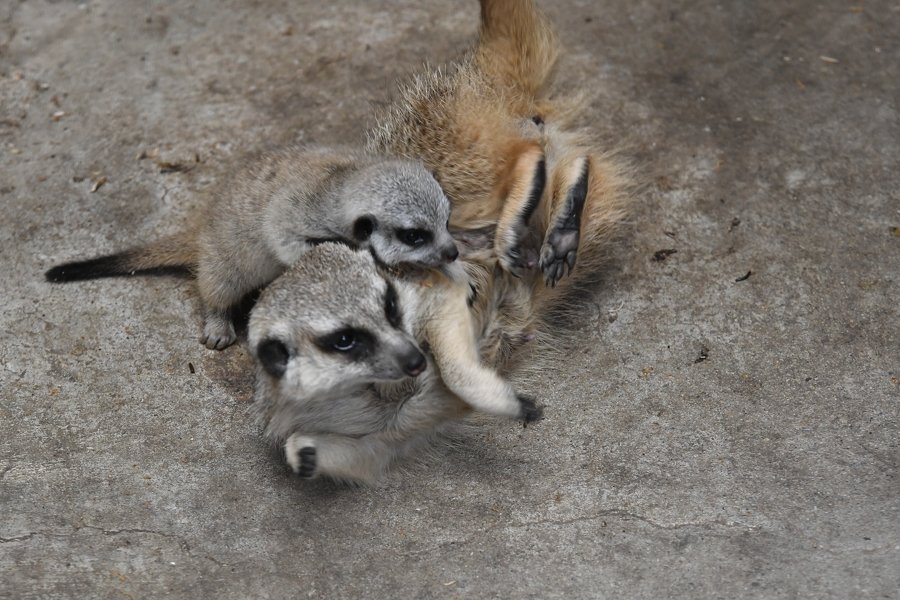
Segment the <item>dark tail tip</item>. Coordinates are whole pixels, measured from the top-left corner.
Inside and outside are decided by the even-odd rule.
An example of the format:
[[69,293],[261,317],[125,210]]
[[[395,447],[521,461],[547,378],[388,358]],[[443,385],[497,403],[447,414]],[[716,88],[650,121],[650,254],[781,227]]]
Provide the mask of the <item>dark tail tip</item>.
[[120,255],[111,255],[84,261],[71,262],[56,266],[45,272],[46,281],[57,283],[79,281],[107,277],[123,276],[132,274],[125,269]]

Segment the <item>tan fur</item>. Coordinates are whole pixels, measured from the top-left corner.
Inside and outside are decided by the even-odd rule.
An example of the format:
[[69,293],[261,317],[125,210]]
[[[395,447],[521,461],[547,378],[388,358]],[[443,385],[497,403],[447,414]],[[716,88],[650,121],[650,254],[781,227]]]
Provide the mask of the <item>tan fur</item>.
[[[574,94],[552,99],[545,94],[559,53],[557,37],[545,16],[539,11],[532,0],[482,0],[480,42],[463,60],[450,66],[422,73],[400,88],[399,96],[370,133],[370,148],[421,159],[432,169],[453,204],[452,229],[463,230],[495,225],[500,237],[508,230],[507,220],[517,215],[515,210],[507,210],[507,202],[519,203],[522,178],[530,175],[517,169],[522,157],[538,145],[546,159],[547,181],[541,202],[528,224],[532,239],[544,244],[561,209],[581,165],[588,163],[587,194],[582,214],[576,268],[555,287],[546,286],[542,274],[534,269],[517,279],[508,270],[494,267],[504,262],[502,256],[469,256],[469,272],[480,285],[477,307],[482,319],[481,344],[485,357],[497,365],[535,331],[550,331],[547,320],[574,288],[594,278],[627,211],[629,184],[626,168],[592,141],[590,132],[574,129],[572,124],[580,115],[581,107]],[[536,117],[544,123],[526,129],[521,125]],[[505,247],[498,237],[495,252]]]
[[193,268],[197,263],[197,257],[198,253],[196,237],[196,231],[189,231],[179,233],[163,238],[128,255],[127,264],[131,270],[140,271],[165,267],[184,267]]

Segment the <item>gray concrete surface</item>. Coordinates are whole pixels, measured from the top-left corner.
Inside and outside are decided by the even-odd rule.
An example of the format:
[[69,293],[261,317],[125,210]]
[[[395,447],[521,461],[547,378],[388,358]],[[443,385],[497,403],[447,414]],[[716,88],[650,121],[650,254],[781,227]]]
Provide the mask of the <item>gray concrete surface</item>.
[[[40,274],[55,262],[106,250],[177,228],[192,206],[246,152],[289,140],[355,142],[399,75],[456,56],[477,30],[475,0],[185,2],[4,0],[0,5],[0,286],[0,598],[294,597],[449,598],[899,598],[900,591],[900,483],[898,479],[900,392],[900,115],[900,7],[894,2],[545,1],[570,51],[560,78],[595,95],[590,116],[602,139],[625,149],[648,184],[638,198],[633,225],[583,320],[560,348],[560,367],[523,384],[547,403],[547,419],[531,429],[495,421],[462,434],[462,445],[374,490],[295,482],[262,443],[250,416],[249,360],[241,346],[217,355],[196,343],[199,317],[189,281],[161,278],[50,287]],[[160,160],[188,163],[188,172],[161,173],[154,158],[136,158],[157,148]],[[668,247],[678,252],[657,263],[653,253]]]

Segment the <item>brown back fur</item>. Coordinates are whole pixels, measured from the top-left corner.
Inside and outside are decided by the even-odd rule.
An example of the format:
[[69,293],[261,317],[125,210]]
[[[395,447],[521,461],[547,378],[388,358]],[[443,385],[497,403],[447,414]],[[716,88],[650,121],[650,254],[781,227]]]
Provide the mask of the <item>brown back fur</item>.
[[[496,257],[470,260],[469,271],[480,288],[475,308],[482,326],[482,352],[486,359],[500,366],[530,334],[544,335],[555,329],[546,320],[565,306],[563,300],[577,286],[595,279],[620,224],[626,217],[630,191],[628,169],[610,153],[594,145],[589,132],[571,128],[582,108],[575,93],[559,99],[546,96],[559,52],[558,39],[549,22],[531,0],[481,0],[481,37],[473,50],[458,63],[418,75],[400,89],[398,98],[370,133],[371,148],[420,159],[433,171],[453,204],[451,226],[457,229],[474,229],[495,224],[502,213],[518,156],[538,143],[546,154],[548,178],[542,201],[529,224],[534,237],[542,240],[565,183],[565,166],[580,157],[589,157],[590,175],[580,231],[577,267],[555,287],[546,287],[539,271],[517,279],[496,267]],[[539,134],[523,134],[521,123],[536,116],[544,123]]]

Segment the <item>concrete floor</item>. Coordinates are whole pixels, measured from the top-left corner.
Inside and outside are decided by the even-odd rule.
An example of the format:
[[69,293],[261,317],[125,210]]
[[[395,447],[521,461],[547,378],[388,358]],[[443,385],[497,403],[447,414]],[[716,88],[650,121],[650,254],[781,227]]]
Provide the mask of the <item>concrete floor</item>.
[[[249,412],[252,380],[245,348],[208,352],[196,342],[200,319],[190,282],[167,277],[53,286],[41,274],[55,262],[106,251],[176,229],[195,204],[248,151],[287,141],[356,142],[400,75],[456,56],[476,34],[475,0],[181,2],[4,0],[0,5],[0,336],[0,598],[296,597],[447,598],[900,598],[900,311],[900,7],[894,2],[544,1],[570,51],[559,77],[593,96],[592,123],[601,138],[634,160],[647,185],[637,199],[633,224],[588,312],[559,350],[559,367],[521,385],[547,404],[546,421],[527,429],[499,421],[462,433],[462,445],[374,490],[295,482],[261,441]],[[162,172],[159,161],[180,163],[186,171]],[[678,250],[662,262],[652,258],[661,249]]]

